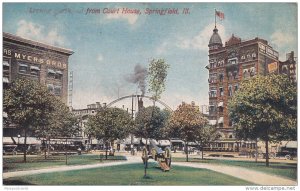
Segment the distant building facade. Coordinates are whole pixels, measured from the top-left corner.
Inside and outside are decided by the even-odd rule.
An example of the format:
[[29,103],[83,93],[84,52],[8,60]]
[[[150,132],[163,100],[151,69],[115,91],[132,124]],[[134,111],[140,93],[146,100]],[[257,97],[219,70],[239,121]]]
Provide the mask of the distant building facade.
[[286,73],[290,78],[291,82],[296,82],[296,64],[293,51],[290,53],[287,61],[283,62],[279,62],[279,53],[270,46],[267,41],[259,38],[251,39],[253,40],[242,41],[241,38],[232,35],[230,39],[223,45],[221,38],[218,33],[218,29],[215,27],[214,29],[208,45],[209,49],[209,63],[206,67],[209,72],[209,76],[208,80],[209,86],[209,124],[216,126],[221,134],[221,140],[227,140],[223,144],[219,144],[218,147],[227,147],[233,149],[235,141],[233,129],[231,120],[230,120],[227,106],[230,99],[239,88],[240,82],[244,79],[250,78],[259,75],[267,75],[271,73]]

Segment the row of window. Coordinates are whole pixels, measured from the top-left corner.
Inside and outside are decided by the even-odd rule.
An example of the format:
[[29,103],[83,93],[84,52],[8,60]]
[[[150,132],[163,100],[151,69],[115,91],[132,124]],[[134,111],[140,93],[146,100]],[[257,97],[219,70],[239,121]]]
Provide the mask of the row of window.
[[[215,59],[210,59],[209,61],[210,65],[210,69],[211,68],[223,67],[225,64],[225,60],[218,60],[218,61]],[[246,55],[242,55],[240,58],[240,59],[242,62],[251,60],[255,60],[257,56],[257,54],[255,53],[250,54],[250,53]],[[234,57],[229,59],[228,58],[227,65],[233,65],[238,64],[238,57]]]
[[[214,73],[212,74],[210,74],[209,77],[208,82],[211,83],[217,83],[219,80],[219,82],[223,82],[224,78],[224,73],[218,73],[220,74]],[[230,80],[234,80],[238,79],[238,71],[236,70],[232,71],[229,71],[227,74],[229,82]]]
[[47,87],[49,92],[54,94],[55,95],[60,96],[61,95],[62,87],[62,86],[50,84],[47,84]]
[[[18,70],[20,74],[29,74],[33,76],[39,76],[40,74],[40,67],[36,65],[31,65],[27,63],[19,62],[18,63],[19,68]],[[58,70],[48,69],[47,74],[47,78],[51,78],[61,80],[63,75],[62,71]]]
[[243,78],[247,78],[252,77],[256,75],[256,71],[255,67],[250,67],[252,68],[244,69],[243,70]]
[[5,83],[9,83],[10,69],[10,65],[8,61],[6,60],[4,60],[3,63],[3,82]]
[[47,78],[49,78],[61,80],[63,75],[62,71],[58,70],[56,71],[52,69],[48,69],[47,72]]
[[257,56],[257,55],[255,52],[251,54],[249,53],[245,55],[242,55],[240,58],[241,61],[245,61],[248,60],[246,61],[251,60],[255,60]]
[[[219,89],[218,91],[216,87],[211,87],[209,93],[209,97],[217,97],[218,94],[220,97],[224,96],[224,89],[223,87],[219,87]],[[233,87],[230,83],[230,85],[228,85],[228,96],[232,96],[234,91],[235,93],[238,89],[238,84],[235,84]]]
[[40,68],[39,67],[35,65],[31,65],[24,63],[18,62],[19,70],[18,70],[20,74],[29,74],[34,76],[38,76],[40,71]]

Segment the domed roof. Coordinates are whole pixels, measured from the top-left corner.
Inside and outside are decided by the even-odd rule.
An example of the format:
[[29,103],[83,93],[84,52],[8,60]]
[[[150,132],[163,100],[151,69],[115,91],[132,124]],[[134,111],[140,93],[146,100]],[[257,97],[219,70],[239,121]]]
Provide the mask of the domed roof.
[[222,41],[220,35],[218,33],[218,29],[216,28],[213,30],[213,34],[210,39],[209,43],[208,47],[209,46],[213,45],[218,44],[222,46]]

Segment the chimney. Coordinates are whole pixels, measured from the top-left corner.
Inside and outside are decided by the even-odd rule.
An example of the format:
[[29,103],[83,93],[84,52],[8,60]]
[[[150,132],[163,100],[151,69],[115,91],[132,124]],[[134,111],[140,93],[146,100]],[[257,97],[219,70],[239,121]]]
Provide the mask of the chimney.
[[[142,96],[141,97],[138,95],[137,99],[138,98],[138,111],[140,111],[143,108],[143,100],[142,100]],[[139,97],[140,97],[140,98]]]

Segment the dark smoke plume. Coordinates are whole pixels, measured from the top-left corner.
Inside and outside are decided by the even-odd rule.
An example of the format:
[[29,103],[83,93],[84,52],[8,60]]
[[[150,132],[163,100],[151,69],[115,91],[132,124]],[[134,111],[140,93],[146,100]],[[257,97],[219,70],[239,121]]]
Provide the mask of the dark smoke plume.
[[146,88],[146,81],[147,73],[147,68],[144,67],[139,64],[137,64],[134,69],[134,73],[126,77],[126,80],[131,83],[137,84],[139,89],[141,90],[143,96],[145,94]]

